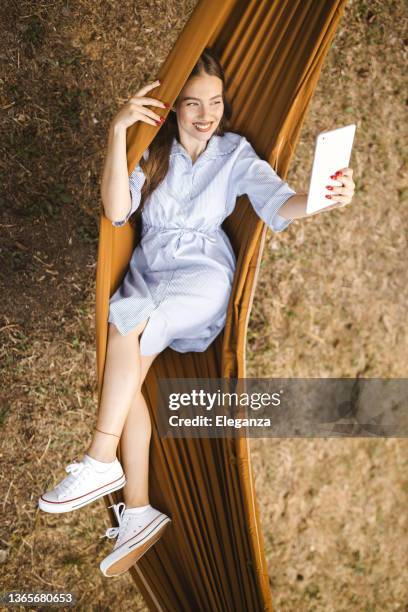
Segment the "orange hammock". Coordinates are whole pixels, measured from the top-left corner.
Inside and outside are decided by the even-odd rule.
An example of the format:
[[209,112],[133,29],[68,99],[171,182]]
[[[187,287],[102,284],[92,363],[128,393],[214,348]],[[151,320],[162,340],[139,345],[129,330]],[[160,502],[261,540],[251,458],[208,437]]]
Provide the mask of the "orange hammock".
[[[237,263],[225,328],[205,352],[178,353],[168,348],[156,358],[147,375],[143,388],[152,421],[152,435],[150,447],[149,492],[150,503],[172,517],[172,522],[162,537],[130,570],[133,577],[150,610],[177,612],[197,610],[215,612],[272,610],[272,606],[262,533],[252,473],[249,440],[243,437],[225,439],[203,438],[160,438],[158,434],[155,397],[157,378],[245,378],[245,351],[246,333],[267,227],[254,211],[247,197],[242,195],[234,211],[223,224],[236,253]],[[244,134],[262,157],[268,161],[284,180],[298,138],[302,122],[345,5],[345,0],[201,0],[157,75],[151,76],[162,81],[153,96],[172,104],[183,87],[193,67],[207,45],[216,52],[225,70],[227,90],[235,111],[230,130]],[[99,397],[102,389],[106,348],[109,298],[121,282],[126,271],[133,249],[133,228],[128,224],[120,228],[114,228],[101,212],[96,289],[96,320]],[[127,130],[129,175],[160,128],[139,122]],[[105,498],[106,506],[123,500],[120,491]],[[112,524],[116,525],[112,512],[108,509]]]

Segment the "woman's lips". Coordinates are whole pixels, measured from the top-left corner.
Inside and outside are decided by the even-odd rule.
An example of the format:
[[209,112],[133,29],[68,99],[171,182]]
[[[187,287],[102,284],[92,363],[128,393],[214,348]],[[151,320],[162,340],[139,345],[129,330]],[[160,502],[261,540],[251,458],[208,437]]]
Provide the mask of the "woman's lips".
[[[210,130],[213,123],[214,122],[210,122],[207,127],[204,128],[200,127],[200,124],[193,124],[197,131],[202,132],[207,132]],[[203,123],[203,125],[208,125],[204,123]]]

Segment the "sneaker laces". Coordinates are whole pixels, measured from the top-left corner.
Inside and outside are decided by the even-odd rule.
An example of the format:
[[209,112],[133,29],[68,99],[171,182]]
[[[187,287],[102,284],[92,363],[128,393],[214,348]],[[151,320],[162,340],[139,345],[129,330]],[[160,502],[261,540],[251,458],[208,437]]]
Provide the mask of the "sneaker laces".
[[[60,494],[66,494],[76,488],[82,480],[84,475],[89,471],[90,466],[82,462],[75,462],[68,465],[64,470],[70,475],[62,481],[58,487]],[[78,478],[76,477],[81,476]]]
[[[119,502],[118,504],[114,504],[108,507],[113,509],[114,513],[116,517],[118,523],[118,527],[111,527],[107,529],[105,533],[100,538],[106,537],[109,538],[113,538],[118,537],[115,547],[116,548],[120,546],[120,542],[126,537],[128,523],[132,515],[125,514],[126,506],[124,502]],[[141,529],[144,525],[140,524],[136,526]]]

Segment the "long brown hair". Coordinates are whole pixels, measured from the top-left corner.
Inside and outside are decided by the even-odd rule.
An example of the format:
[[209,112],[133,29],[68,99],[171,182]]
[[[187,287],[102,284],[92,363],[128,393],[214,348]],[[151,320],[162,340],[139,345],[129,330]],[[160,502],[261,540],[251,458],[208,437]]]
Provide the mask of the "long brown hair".
[[[143,157],[140,161],[140,166],[146,177],[141,193],[141,201],[138,208],[129,219],[130,224],[137,229],[136,242],[140,240],[142,229],[142,219],[141,215],[146,198],[156,189],[166,176],[169,166],[169,158],[174,136],[179,140],[179,134],[176,113],[171,111],[149,147],[149,156],[146,161]],[[195,76],[206,74],[219,77],[223,82],[222,92],[224,107],[224,112],[215,132],[216,135],[223,136],[225,132],[229,130],[229,124],[232,114],[232,106],[226,95],[224,70],[215,54],[210,48],[206,47],[194,67],[187,80]]]

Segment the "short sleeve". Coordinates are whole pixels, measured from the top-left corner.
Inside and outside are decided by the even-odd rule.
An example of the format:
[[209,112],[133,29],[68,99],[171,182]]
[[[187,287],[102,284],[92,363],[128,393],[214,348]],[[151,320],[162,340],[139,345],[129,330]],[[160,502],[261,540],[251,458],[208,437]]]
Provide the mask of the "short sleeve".
[[288,219],[278,214],[279,210],[290,197],[297,193],[283,180],[278,175],[269,163],[259,157],[252,146],[243,136],[243,144],[232,169],[232,179],[236,197],[246,194],[259,217],[275,232],[280,232],[287,228],[294,219]]
[[[129,177],[129,187],[131,199],[131,207],[124,219],[117,221],[112,221],[112,225],[116,227],[120,227],[126,224],[131,216],[137,209],[140,203],[141,199],[141,191],[146,178],[139,163],[133,170]],[[148,148],[143,154],[143,158],[147,160],[149,153]]]

